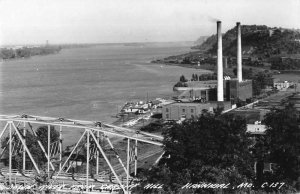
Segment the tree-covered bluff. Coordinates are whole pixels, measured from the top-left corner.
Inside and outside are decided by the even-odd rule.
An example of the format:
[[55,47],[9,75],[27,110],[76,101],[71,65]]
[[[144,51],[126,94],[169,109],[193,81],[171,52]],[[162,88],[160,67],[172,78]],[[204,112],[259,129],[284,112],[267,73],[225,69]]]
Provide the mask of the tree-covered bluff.
[[[242,25],[241,28],[242,40],[242,44],[243,54],[264,58],[268,58],[275,55],[288,54],[300,54],[300,31],[291,29],[281,28],[273,28],[263,25]],[[223,46],[223,54],[226,56],[236,56],[236,37],[237,31],[235,27],[226,32],[223,36],[222,42]],[[206,52],[208,54],[215,54],[217,49],[217,39],[216,35],[211,35],[205,42],[200,45],[193,47],[195,49],[199,49]]]

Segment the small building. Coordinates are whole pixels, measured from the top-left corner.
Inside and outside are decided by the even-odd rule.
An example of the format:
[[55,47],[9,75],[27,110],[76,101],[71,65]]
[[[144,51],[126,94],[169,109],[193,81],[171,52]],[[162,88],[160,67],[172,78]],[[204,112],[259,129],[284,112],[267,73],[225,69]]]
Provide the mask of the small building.
[[122,111],[120,112],[127,113],[135,113],[139,111],[139,109],[138,108],[128,107],[129,108],[122,109]]
[[274,87],[278,89],[279,90],[285,90],[290,87],[291,84],[287,81],[282,81],[278,79],[274,79]]
[[258,135],[265,135],[266,131],[266,126],[262,124],[247,124],[247,132],[251,133],[249,134]]

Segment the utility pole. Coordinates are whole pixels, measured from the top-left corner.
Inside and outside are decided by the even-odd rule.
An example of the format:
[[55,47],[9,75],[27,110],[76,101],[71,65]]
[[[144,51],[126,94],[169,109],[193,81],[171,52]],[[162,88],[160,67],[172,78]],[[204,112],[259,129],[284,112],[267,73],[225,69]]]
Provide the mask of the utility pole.
[[116,117],[117,117],[119,112],[118,108],[118,104],[117,106],[117,110]]
[[51,141],[50,137],[51,133],[50,134],[51,129],[49,124],[48,126],[48,132],[47,130],[48,134],[48,142],[47,140],[48,146],[47,144],[48,148],[47,152],[48,154],[48,161],[47,165],[48,175],[48,179],[50,179],[50,156],[51,158],[50,149],[50,142],[51,144],[50,140]]
[[86,136],[87,140],[86,138],[87,143],[86,146],[87,144],[87,149],[86,154],[87,152],[86,159],[86,164],[87,162],[86,167],[86,192],[90,191],[89,190],[88,186],[89,188],[89,164],[90,152],[89,154],[90,150],[90,140],[89,142],[90,138],[89,140],[90,136],[90,132],[91,131],[87,130],[87,138]]
[[[26,166],[26,152],[24,146],[23,148],[23,171],[25,174]],[[24,122],[23,125],[24,129],[23,127],[23,133],[25,145],[26,143],[26,122]]]
[[148,91],[147,94],[147,103],[149,101],[148,96]]

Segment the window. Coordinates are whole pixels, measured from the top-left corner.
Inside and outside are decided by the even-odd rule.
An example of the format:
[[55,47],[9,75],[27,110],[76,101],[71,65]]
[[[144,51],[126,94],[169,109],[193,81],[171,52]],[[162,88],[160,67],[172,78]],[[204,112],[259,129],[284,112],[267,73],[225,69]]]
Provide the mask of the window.
[[166,114],[166,118],[169,119],[169,114]]
[[169,110],[170,109],[166,108],[166,112],[169,112]]
[[191,109],[191,113],[194,113],[194,109]]
[[182,109],[182,112],[185,112],[185,109]]

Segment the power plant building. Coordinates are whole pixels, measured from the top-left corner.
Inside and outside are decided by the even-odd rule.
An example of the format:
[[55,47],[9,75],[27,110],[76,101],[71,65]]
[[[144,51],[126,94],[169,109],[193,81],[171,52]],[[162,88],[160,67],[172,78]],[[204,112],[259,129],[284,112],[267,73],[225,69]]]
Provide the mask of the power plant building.
[[[232,108],[231,103],[233,104],[240,100],[245,101],[253,97],[252,84],[252,80],[243,80],[242,75],[242,59],[241,36],[241,27],[239,22],[237,22],[237,79],[224,79],[223,68],[222,38],[221,25],[221,21],[217,21],[217,80],[211,81],[209,87],[205,85],[207,81],[203,82],[204,83],[199,82],[199,86],[194,86],[185,88],[185,92],[180,95],[177,103],[170,104],[163,107],[162,115],[163,119],[168,120],[179,120],[183,118],[190,118],[195,117],[201,115],[202,111],[205,110],[212,112],[215,108],[221,108],[226,111]],[[197,98],[201,98],[200,102],[196,102]]]
[[225,99],[228,101],[237,102],[238,100],[247,101],[245,100],[250,99],[253,97],[252,80],[244,80],[240,82],[236,79],[233,79],[229,80],[225,80],[225,85],[224,89],[226,90],[225,93]]
[[[176,100],[183,102],[189,102],[191,101],[200,99],[206,102],[209,101],[217,101],[217,80],[211,80],[210,82],[209,80],[210,87],[201,87],[205,84],[202,83],[206,83],[209,81],[202,81],[194,82],[191,86],[183,88],[186,89],[180,93],[177,98],[179,98]],[[231,79],[229,80],[224,80],[223,86],[224,94],[224,100],[226,101],[230,101],[234,104],[235,103],[239,100],[246,101],[247,99],[251,99],[253,95],[252,86],[252,80],[244,80],[240,82],[236,79]],[[199,87],[196,87],[198,83]]]
[[207,112],[212,112],[217,108],[221,108],[221,107],[225,110],[227,110],[231,108],[231,103],[229,102],[218,102],[214,101],[216,102],[198,103],[175,103],[169,104],[163,107],[162,112],[162,118],[165,120],[174,120],[189,119],[193,117],[197,117],[201,115],[204,110],[209,111]]

